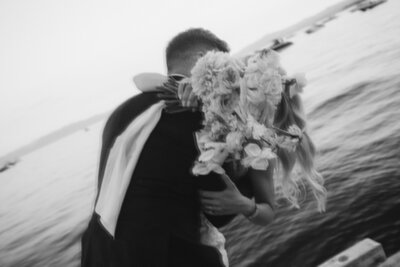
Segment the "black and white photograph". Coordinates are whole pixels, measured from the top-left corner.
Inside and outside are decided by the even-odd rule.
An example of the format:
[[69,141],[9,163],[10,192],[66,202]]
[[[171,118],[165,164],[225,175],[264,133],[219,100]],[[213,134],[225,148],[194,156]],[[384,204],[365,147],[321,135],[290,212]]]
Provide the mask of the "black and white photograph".
[[400,1],[396,0],[201,0],[0,0],[0,267],[400,267]]

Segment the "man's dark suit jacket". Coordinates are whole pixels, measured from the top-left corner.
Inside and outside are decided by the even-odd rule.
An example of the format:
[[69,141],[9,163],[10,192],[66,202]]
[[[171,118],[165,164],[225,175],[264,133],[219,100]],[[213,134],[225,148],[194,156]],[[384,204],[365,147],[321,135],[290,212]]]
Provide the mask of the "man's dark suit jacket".
[[[221,266],[221,256],[215,248],[200,244],[200,207],[198,195],[198,189],[220,190],[224,187],[219,178],[215,175],[200,177],[193,176],[190,171],[198,153],[193,134],[201,128],[202,116],[200,112],[185,111],[180,113],[172,114],[163,111],[160,120],[146,142],[139,159],[123,202],[116,229],[115,240],[102,228],[98,215],[94,213],[82,238],[82,267],[94,266],[98,267],[107,266],[127,267],[132,266],[209,266]],[[110,116],[104,128],[99,170],[99,185],[100,187],[108,155],[115,140],[139,114],[159,100],[156,93],[142,93],[128,100],[117,108]],[[227,223],[234,216],[214,217],[208,217],[217,226]]]

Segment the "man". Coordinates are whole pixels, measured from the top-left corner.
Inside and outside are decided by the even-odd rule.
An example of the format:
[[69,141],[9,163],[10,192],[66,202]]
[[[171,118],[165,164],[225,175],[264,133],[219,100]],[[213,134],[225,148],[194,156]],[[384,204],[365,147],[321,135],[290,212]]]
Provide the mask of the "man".
[[[201,128],[201,112],[188,110],[184,112],[172,113],[162,112],[161,116],[145,143],[131,177],[119,214],[114,236],[110,234],[102,224],[99,215],[95,211],[82,239],[82,266],[89,267],[115,266],[119,267],[136,266],[222,266],[222,255],[214,248],[200,243],[200,228],[201,222],[197,183],[190,171],[193,163],[198,155],[193,134]],[[190,77],[190,71],[198,59],[210,50],[229,52],[227,44],[209,31],[201,29],[191,29],[179,34],[171,40],[166,49],[166,61],[169,75]],[[137,117],[160,100],[156,92],[147,92],[133,97],[118,107],[109,118],[104,129],[99,171],[99,192],[110,152],[117,139]]]

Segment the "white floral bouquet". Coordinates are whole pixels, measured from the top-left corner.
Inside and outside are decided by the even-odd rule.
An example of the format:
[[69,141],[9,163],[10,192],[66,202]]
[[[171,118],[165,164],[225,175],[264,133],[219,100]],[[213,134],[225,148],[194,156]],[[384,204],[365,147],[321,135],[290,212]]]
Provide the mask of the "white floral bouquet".
[[277,158],[277,149],[285,149],[293,152],[302,137],[302,130],[294,124],[285,130],[274,127],[273,122],[277,108],[280,103],[285,85],[290,85],[290,95],[295,94],[300,91],[305,84],[305,80],[300,78],[294,79],[287,76],[279,61],[279,56],[276,52],[266,49],[257,52],[241,61],[226,53],[213,51],[209,52],[197,62],[192,71],[191,83],[193,88],[193,93],[201,100],[204,115],[203,128],[197,135],[198,146],[201,152],[191,172],[196,175],[205,175],[213,171],[220,174],[226,173],[222,164],[229,161],[240,162],[243,167],[250,167],[257,170],[267,170],[270,160]]

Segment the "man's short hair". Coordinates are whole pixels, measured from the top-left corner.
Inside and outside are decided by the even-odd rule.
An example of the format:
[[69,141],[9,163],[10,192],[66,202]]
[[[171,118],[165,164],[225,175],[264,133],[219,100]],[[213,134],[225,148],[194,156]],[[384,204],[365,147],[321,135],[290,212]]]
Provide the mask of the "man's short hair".
[[173,60],[178,58],[184,53],[196,47],[201,46],[207,46],[213,49],[224,52],[229,52],[229,48],[226,42],[217,37],[216,35],[209,31],[201,28],[192,28],[176,35],[168,44],[166,50],[166,61],[168,69],[170,69],[170,65]]

